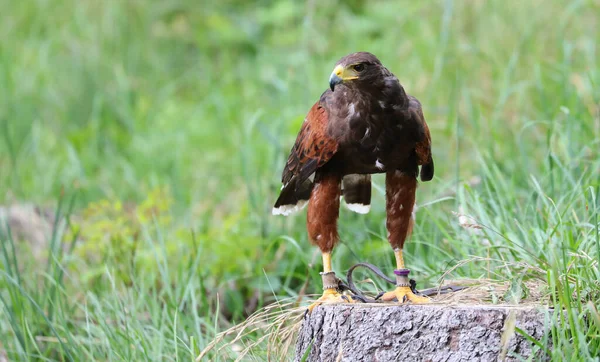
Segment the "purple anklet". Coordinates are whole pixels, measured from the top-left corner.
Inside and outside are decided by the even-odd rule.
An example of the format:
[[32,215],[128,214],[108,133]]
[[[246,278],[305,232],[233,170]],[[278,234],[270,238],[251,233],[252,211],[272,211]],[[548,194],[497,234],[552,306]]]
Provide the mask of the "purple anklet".
[[395,275],[400,276],[408,276],[410,272],[410,270],[408,269],[395,269],[394,272]]
[[410,286],[410,282],[408,278],[410,271],[409,269],[397,269],[393,271],[396,276],[396,286],[399,287],[408,287]]

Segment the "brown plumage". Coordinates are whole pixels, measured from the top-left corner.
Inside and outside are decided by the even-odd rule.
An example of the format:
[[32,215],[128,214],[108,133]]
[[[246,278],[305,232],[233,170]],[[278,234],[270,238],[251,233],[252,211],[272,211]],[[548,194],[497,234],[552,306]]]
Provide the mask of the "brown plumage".
[[307,227],[309,239],[320,247],[321,251],[326,253],[331,252],[338,241],[337,221],[339,213],[340,199],[340,184],[341,178],[339,174],[333,173],[329,173],[317,181],[315,186],[312,191],[308,207],[307,218]]
[[350,209],[363,213],[368,211],[371,195],[370,174],[386,172],[387,224],[391,246],[401,249],[412,227],[411,215],[414,203],[419,169],[422,182],[433,178],[434,166],[431,151],[431,137],[418,100],[407,94],[397,78],[371,53],[361,52],[351,54],[338,61],[330,79],[330,90],[325,91],[309,112],[298,135],[282,174],[283,187],[272,213],[287,215],[299,209],[308,201],[309,205],[307,224],[309,239],[325,253],[330,252],[338,241],[337,224],[340,194],[342,193]]
[[412,213],[415,202],[415,194],[417,186],[417,180],[412,174],[405,174],[400,171],[391,171],[386,174],[386,210],[387,216],[386,221],[386,225],[388,232],[388,240],[393,249],[402,249],[407,238],[411,233],[414,222]]

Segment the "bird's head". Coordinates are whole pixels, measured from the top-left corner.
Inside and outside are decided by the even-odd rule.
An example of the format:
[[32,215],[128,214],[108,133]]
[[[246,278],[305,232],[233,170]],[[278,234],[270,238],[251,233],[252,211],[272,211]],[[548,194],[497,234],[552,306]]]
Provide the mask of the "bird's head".
[[334,91],[336,86],[343,83],[348,85],[366,83],[372,83],[379,79],[383,78],[384,72],[381,71],[384,69],[381,63],[373,54],[366,52],[356,52],[348,55],[342,58],[337,62],[333,71],[329,79],[329,84],[332,91]]

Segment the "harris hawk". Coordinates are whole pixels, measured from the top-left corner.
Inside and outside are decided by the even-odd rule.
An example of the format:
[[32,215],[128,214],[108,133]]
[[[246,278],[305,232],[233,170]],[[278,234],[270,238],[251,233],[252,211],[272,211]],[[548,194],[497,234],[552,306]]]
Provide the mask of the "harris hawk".
[[349,209],[358,213],[366,213],[370,210],[371,188],[371,174],[386,173],[386,204],[388,240],[396,255],[396,290],[383,294],[383,300],[396,300],[400,302],[426,303],[429,299],[414,294],[411,290],[402,254],[403,246],[413,227],[413,211],[420,165],[420,180],[430,181],[435,173],[431,150],[431,138],[419,101],[406,93],[399,81],[372,53],[359,52],[346,55],[337,62],[329,79],[330,87],[311,108],[303,123],[282,174],[282,189],[273,209],[273,214],[288,215],[299,210],[308,203],[307,228],[310,241],[321,249],[323,262],[323,296],[309,308],[321,303],[335,303],[349,300],[337,290],[337,279],[331,265],[331,252],[339,240],[337,225],[341,195]]

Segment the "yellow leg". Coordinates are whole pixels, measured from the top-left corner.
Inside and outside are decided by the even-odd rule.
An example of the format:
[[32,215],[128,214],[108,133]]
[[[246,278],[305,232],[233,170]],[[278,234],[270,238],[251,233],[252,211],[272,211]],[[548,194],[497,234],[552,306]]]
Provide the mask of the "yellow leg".
[[[381,299],[384,301],[390,301],[397,300],[398,303],[404,303],[409,302],[419,304],[429,303],[430,299],[426,297],[416,295],[412,291],[409,285],[397,285],[395,290],[388,292],[383,295]],[[405,267],[402,249],[399,248],[394,250],[396,259],[397,267],[398,270],[402,270],[406,268]],[[402,284],[408,284],[408,279],[407,274],[403,277],[397,279],[401,280],[405,283]]]
[[403,253],[402,249],[399,248],[394,250],[397,265],[397,269],[404,269],[405,267],[403,257]]
[[335,273],[332,271],[331,260],[331,253],[322,253],[323,265],[323,282],[327,283],[324,287],[324,291],[322,296],[318,300],[311,304],[308,308],[309,314],[317,306],[323,304],[350,303],[354,302],[350,297],[342,294],[334,287],[328,288],[328,286],[333,286],[335,277]]
[[331,253],[322,253],[323,267],[323,272],[326,273],[330,272],[332,271],[331,260]]

